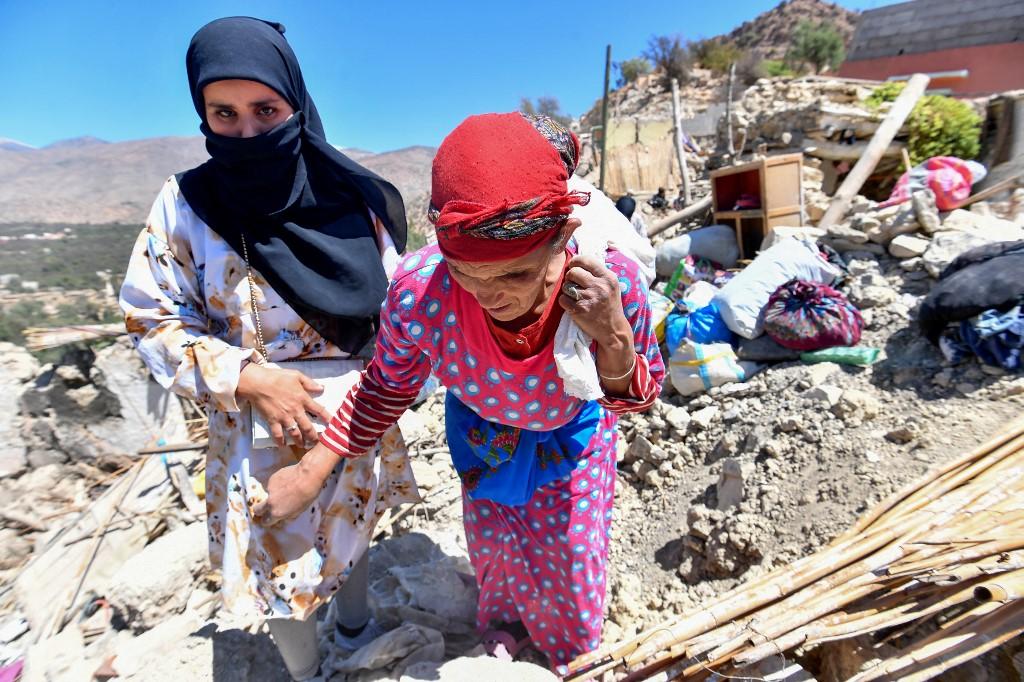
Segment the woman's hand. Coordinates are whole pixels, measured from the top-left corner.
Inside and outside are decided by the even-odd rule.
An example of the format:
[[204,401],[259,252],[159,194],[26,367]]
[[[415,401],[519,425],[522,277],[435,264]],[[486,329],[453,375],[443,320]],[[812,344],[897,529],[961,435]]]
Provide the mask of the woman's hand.
[[[618,395],[625,395],[628,391],[636,361],[632,328],[623,311],[618,278],[597,258],[576,256],[570,262],[558,301],[583,331],[598,343],[597,366],[603,385],[607,392]],[[616,377],[610,380],[605,377]]]
[[242,369],[236,391],[236,397],[248,401],[266,420],[273,438],[278,446],[284,446],[286,432],[294,443],[317,443],[318,436],[310,415],[328,424],[332,416],[325,408],[317,403],[311,396],[323,392],[321,386],[298,371],[263,366],[255,363],[249,363]]
[[252,511],[253,519],[262,526],[273,526],[279,523],[292,520],[307,510],[319,495],[327,478],[340,458],[321,444],[317,444],[296,464],[284,467],[272,474],[266,486],[267,498],[253,507]]

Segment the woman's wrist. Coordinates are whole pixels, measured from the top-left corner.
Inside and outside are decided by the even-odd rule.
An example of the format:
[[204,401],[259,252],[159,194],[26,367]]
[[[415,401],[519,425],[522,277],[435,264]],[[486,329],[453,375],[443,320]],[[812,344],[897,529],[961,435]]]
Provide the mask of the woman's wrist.
[[309,450],[302,458],[299,463],[300,467],[303,471],[314,479],[320,482],[325,481],[339,461],[339,456],[333,452],[321,443],[317,443],[314,447]]

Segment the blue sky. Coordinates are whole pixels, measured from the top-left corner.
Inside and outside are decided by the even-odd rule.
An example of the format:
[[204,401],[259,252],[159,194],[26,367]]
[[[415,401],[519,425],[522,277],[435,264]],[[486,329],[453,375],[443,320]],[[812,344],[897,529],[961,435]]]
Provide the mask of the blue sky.
[[[587,110],[601,93],[605,44],[612,43],[614,61],[639,55],[652,34],[678,34],[691,39],[721,34],[777,4],[777,0],[651,0],[629,4],[621,0],[481,2],[386,0],[355,2],[339,0],[148,2],[117,0],[94,2],[0,0],[0,135],[36,146],[86,134],[113,141],[168,135],[198,135],[198,121],[187,90],[183,60],[192,33],[207,21],[222,16],[244,14],[283,22],[333,144],[382,151],[418,144],[437,145],[446,132],[471,113],[514,110],[523,96],[556,95],[567,112],[577,115]],[[855,10],[891,4],[889,0],[843,0],[840,4]]]

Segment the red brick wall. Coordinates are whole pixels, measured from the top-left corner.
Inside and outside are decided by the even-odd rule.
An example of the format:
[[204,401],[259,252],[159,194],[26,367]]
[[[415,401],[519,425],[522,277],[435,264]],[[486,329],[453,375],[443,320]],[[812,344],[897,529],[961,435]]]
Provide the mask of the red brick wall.
[[977,96],[1024,88],[1024,43],[1003,43],[889,57],[843,62],[838,74],[843,77],[884,80],[891,76],[921,72],[925,73],[966,69],[970,72],[967,79],[933,79],[929,88],[950,88],[954,94],[966,96]]

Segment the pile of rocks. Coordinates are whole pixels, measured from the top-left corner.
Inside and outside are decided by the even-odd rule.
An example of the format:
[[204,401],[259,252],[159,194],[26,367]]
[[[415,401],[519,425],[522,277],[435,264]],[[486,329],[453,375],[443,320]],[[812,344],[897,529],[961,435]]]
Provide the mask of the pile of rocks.
[[988,203],[979,202],[966,209],[958,209],[948,213],[939,213],[932,190],[924,189],[914,193],[911,201],[883,208],[861,196],[856,197],[844,221],[828,228],[825,242],[841,253],[880,256],[886,254],[900,260],[900,267],[913,278],[919,275],[937,278],[944,268],[961,253],[986,243],[1024,239],[1024,206],[1008,220],[996,216]]

